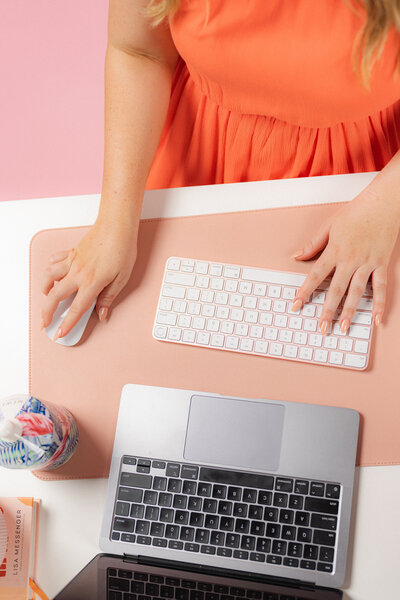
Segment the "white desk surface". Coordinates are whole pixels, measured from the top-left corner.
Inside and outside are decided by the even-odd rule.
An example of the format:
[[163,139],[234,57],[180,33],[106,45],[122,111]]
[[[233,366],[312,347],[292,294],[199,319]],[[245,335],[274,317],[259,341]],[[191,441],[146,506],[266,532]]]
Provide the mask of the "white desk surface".
[[[0,267],[1,283],[0,306],[0,398],[11,394],[28,392],[28,265],[30,240],[37,231],[50,228],[92,224],[97,214],[99,195],[0,202]],[[40,523],[37,582],[51,598],[99,551],[98,540],[106,487],[106,479],[51,482],[40,481],[28,472],[16,472],[0,469],[0,496],[34,496],[42,499]],[[395,600],[399,598],[400,580],[400,514],[400,466],[357,468],[355,492],[356,499],[349,553],[347,585],[344,596],[345,600]],[[188,188],[147,192],[142,217],[175,216],[326,202],[349,201],[370,181],[374,174],[357,174],[315,178],[251,183],[247,184]]]

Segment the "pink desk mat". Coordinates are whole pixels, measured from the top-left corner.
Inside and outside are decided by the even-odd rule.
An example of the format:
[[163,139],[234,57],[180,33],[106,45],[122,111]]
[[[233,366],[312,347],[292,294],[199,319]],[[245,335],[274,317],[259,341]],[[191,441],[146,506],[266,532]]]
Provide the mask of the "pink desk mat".
[[107,477],[110,463],[121,390],[124,384],[129,383],[192,389],[230,395],[350,407],[360,411],[361,421],[357,463],[363,466],[400,464],[400,437],[398,433],[400,418],[398,337],[400,329],[399,282],[400,278],[399,243],[396,247],[392,263],[386,316],[382,325],[375,331],[368,370],[360,372],[161,342],[152,338],[152,329],[165,263],[169,256],[180,256],[260,267],[307,272],[311,263],[297,263],[289,258],[315,231],[322,221],[338,210],[340,205],[316,205],[312,206],[142,221],[139,236],[139,255],[130,281],[115,304],[109,323],[101,324],[94,313],[78,346],[64,347],[49,340],[45,332],[40,332],[41,277],[50,253],[74,246],[88,229],[83,227],[42,231],[33,238],[31,246],[30,329],[30,393],[42,399],[63,405],[73,412],[81,433],[78,449],[67,465],[53,472],[39,474],[42,479],[65,479]]

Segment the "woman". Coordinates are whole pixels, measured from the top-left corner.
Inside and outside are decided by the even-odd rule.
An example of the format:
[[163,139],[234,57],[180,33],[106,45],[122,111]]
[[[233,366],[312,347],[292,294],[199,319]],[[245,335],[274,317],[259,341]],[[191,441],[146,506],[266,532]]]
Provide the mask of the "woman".
[[53,254],[43,279],[42,327],[47,327],[59,302],[77,291],[76,297],[55,338],[68,333],[97,296],[98,319],[105,321],[113,302],[128,280],[135,262],[139,218],[145,187],[151,188],[379,170],[378,176],[350,203],[340,209],[293,257],[304,261],[321,252],[294,301],[295,310],[303,304],[322,280],[334,273],[319,322],[320,331],[325,334],[344,293],[348,292],[340,317],[341,330],[346,332],[370,275],[373,287],[373,319],[380,325],[385,305],[387,269],[400,226],[400,79],[396,74],[399,52],[400,0],[365,0],[353,5],[350,0],[268,0],[155,0],[151,2],[128,0],[110,0],[109,33],[105,73],[106,92],[104,173],[100,209],[95,224],[74,249]]

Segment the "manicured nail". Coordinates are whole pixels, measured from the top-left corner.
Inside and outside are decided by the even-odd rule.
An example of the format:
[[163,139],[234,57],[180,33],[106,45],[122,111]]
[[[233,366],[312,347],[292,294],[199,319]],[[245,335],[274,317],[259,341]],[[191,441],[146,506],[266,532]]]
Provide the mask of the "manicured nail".
[[105,320],[107,315],[108,309],[104,307],[102,307],[99,311],[99,319],[102,323]]
[[295,252],[290,258],[293,259],[300,257],[304,252],[304,250],[302,249],[300,250]]
[[381,323],[382,319],[382,315],[379,313],[375,315],[375,322],[376,326],[379,326]]
[[349,327],[349,321],[348,319],[344,319],[341,323],[340,328],[342,333],[346,333]]
[[57,341],[61,336],[62,338],[62,328],[60,327],[57,331],[53,339],[53,341]]
[[302,303],[301,299],[295,299],[292,305],[291,310],[294,312],[301,309]]
[[322,335],[326,335],[327,332],[329,328],[329,321],[324,319],[320,325],[320,330]]

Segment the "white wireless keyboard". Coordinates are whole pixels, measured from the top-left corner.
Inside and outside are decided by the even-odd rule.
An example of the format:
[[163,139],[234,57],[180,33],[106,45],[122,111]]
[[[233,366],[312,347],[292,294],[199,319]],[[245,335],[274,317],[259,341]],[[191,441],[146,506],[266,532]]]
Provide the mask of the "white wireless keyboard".
[[350,369],[362,370],[367,367],[372,335],[372,290],[369,284],[366,289],[347,333],[342,334],[338,321],[342,300],[327,335],[323,336],[318,329],[318,321],[330,282],[325,280],[312,295],[309,302],[296,312],[291,311],[291,306],[297,291],[307,276],[296,273],[175,257],[170,257],[166,264],[153,331],[153,336],[158,340],[257,355]]

